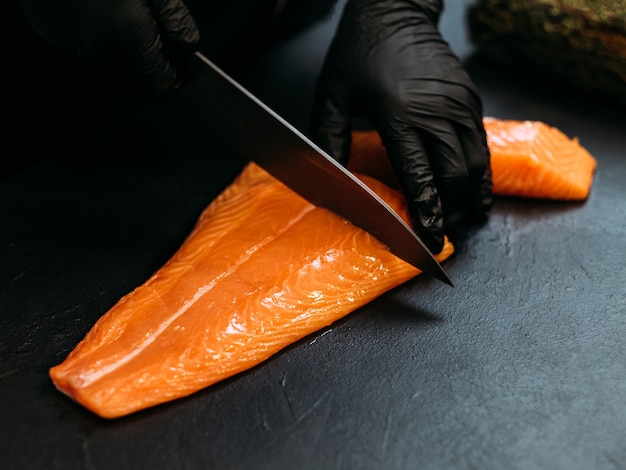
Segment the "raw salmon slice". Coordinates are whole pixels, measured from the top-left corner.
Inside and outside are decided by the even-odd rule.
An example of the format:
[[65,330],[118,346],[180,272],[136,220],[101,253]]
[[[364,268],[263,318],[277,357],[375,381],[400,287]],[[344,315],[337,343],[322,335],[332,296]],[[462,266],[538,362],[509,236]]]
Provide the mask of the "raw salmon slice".
[[493,190],[495,194],[513,196],[565,200],[584,200],[588,197],[597,165],[596,159],[581,145],[577,138],[571,139],[558,129],[538,121],[499,120],[485,117],[484,122],[491,159]]
[[[502,120],[485,116],[484,123],[491,160],[493,192],[498,195],[563,200],[583,200],[588,197],[597,165],[596,159],[581,145],[577,138],[571,139],[558,129],[539,121]],[[350,162],[350,167],[353,171],[370,175],[375,174],[380,180],[393,187],[397,187],[397,181],[387,158],[378,134],[373,131],[358,131],[353,134],[353,157]]]
[[[310,204],[253,164],[249,164],[234,182],[205,209],[192,232],[173,257],[145,283],[124,297],[101,318],[63,362],[49,371],[57,388],[93,412],[105,418],[114,418],[187,395],[255,366],[287,346],[343,317],[389,290],[417,275],[420,271],[394,256],[376,239],[329,211]],[[406,209],[400,193],[364,175],[362,179],[408,221]],[[440,262],[452,255],[453,247],[447,240],[444,249],[437,257]]]

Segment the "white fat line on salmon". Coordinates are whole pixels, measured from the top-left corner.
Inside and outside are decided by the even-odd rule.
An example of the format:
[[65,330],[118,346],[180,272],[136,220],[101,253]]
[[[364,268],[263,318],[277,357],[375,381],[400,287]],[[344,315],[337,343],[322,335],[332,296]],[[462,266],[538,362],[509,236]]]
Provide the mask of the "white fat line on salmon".
[[255,252],[280,236],[300,220],[316,206],[308,204],[303,210],[289,220],[289,222],[282,227],[275,236],[268,237],[259,243],[252,249],[246,250],[244,254],[226,271],[222,273],[209,284],[199,288],[191,299],[186,300],[180,308],[152,334],[148,334],[144,340],[130,353],[111,364],[106,366],[80,374],[80,381],[83,386],[88,386],[94,382],[99,380],[103,377],[129,362],[140,354],[149,346],[176,320],[180,317],[200,299],[206,294],[211,291],[220,280],[233,274],[237,268],[250,259]]

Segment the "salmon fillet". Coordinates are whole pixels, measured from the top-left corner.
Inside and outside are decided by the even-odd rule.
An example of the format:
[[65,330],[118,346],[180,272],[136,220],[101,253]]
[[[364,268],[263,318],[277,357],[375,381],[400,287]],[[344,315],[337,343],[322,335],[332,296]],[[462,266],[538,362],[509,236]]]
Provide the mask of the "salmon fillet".
[[[576,137],[571,139],[558,129],[539,121],[502,120],[485,116],[484,123],[491,160],[493,193],[497,195],[560,200],[583,200],[588,197],[597,165],[597,161],[580,143]],[[398,184],[379,137],[374,131],[358,131],[353,134],[353,157],[350,162],[350,169],[368,175],[377,175],[378,179],[396,188]]]
[[[343,317],[394,287],[417,275],[420,271],[392,255],[378,240],[328,210],[311,205],[252,163],[201,214],[194,229],[173,257],[146,282],[124,297],[101,318],[63,362],[49,371],[57,388],[93,412],[105,418],[114,418],[187,395],[255,366],[287,346]],[[400,193],[364,175],[362,179],[408,221],[404,200]],[[437,257],[440,262],[452,255],[453,247],[447,240],[444,249]]]
[[538,121],[499,120],[492,118],[485,118],[484,123],[491,155],[492,180],[494,193],[500,195],[565,200],[584,200],[588,197],[597,163],[595,159],[586,149],[581,146],[577,138],[571,139],[558,129]]

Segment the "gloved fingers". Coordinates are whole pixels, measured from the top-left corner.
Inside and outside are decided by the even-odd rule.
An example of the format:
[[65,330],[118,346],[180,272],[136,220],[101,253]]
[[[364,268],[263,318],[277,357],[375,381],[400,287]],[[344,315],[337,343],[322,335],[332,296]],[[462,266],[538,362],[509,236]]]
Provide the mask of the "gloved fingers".
[[476,128],[461,127],[457,129],[463,151],[467,162],[468,173],[469,206],[474,217],[480,220],[485,218],[492,205],[493,200],[491,175],[490,154],[486,139],[486,135],[481,119]]
[[[440,170],[436,173],[452,178],[452,180],[438,182],[441,193],[448,195],[456,192],[465,198],[464,206],[460,206],[458,200],[454,203],[454,207],[450,207],[450,199],[442,195],[444,211],[447,217],[447,226],[450,227],[455,220],[454,215],[451,211],[462,211],[457,213],[463,217],[471,216],[477,220],[484,220],[493,202],[491,178],[490,157],[483,122],[483,115],[481,99],[475,86],[464,70],[459,69],[456,75],[467,78],[459,83],[450,84],[446,90],[447,96],[455,98],[448,100],[446,118],[452,123],[454,131],[447,130],[444,134],[441,129],[437,129],[436,134],[442,136],[453,132],[457,137],[458,142],[459,156],[456,160],[460,164],[465,162],[465,174],[466,185],[464,189],[456,180],[462,172],[449,171],[451,167]],[[461,217],[457,222],[463,222]],[[442,189],[445,185],[449,189]],[[438,159],[439,162],[445,161]]]
[[182,0],[152,0],[153,14],[158,23],[159,29],[167,41],[186,47],[190,49],[195,49],[200,39],[200,33],[194,19]]
[[467,205],[468,177],[468,169],[463,148],[459,140],[455,126],[445,119],[432,119],[436,126],[436,133],[429,133],[425,141],[425,146],[434,176],[444,216],[444,227],[449,230],[462,222]]
[[316,94],[313,106],[311,132],[313,141],[345,167],[348,162],[351,144],[351,112],[346,93],[338,88],[329,90],[320,82],[316,90]]
[[423,136],[419,131],[407,130],[401,134],[387,135],[379,130],[384,144],[397,176],[402,186],[414,230],[432,252],[437,253],[442,250],[444,241],[444,222],[442,208],[434,177],[423,140]]
[[464,154],[464,150],[458,136],[456,126],[445,117],[439,117],[432,115],[419,125],[422,129],[422,139],[424,143],[432,170],[436,177],[457,178],[467,178],[467,164]]
[[118,13],[125,20],[122,26],[121,34],[126,46],[126,51],[129,58],[129,66],[141,80],[147,83],[155,92],[161,92],[175,88],[178,84],[178,76],[175,68],[170,59],[166,56],[156,20],[149,5],[144,2],[139,2],[126,8],[124,3],[119,5],[123,10]]
[[444,111],[439,111],[439,116],[444,116],[451,123],[458,127],[459,126],[467,128],[474,132],[478,133],[482,128],[482,120],[483,116],[482,103],[478,91],[464,69],[462,69],[459,63],[455,63],[454,69],[450,68],[449,73],[455,78],[456,82],[432,80],[421,87],[422,91],[430,88],[434,88],[439,90],[436,96],[440,101],[434,100],[434,104],[429,109],[436,110],[443,106]]

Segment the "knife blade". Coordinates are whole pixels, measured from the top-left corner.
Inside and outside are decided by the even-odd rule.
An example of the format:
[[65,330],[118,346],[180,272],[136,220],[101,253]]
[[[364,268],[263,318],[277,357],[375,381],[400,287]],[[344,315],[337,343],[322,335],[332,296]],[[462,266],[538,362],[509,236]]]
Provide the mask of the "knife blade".
[[331,210],[372,235],[385,245],[393,254],[424,272],[452,286],[451,281],[437,260],[406,222],[375,193],[355,176],[201,53],[196,51],[195,56],[202,62],[203,67],[196,80],[184,88],[183,94],[187,103],[191,104],[231,146],[312,204]]

